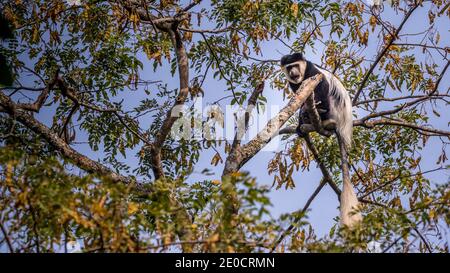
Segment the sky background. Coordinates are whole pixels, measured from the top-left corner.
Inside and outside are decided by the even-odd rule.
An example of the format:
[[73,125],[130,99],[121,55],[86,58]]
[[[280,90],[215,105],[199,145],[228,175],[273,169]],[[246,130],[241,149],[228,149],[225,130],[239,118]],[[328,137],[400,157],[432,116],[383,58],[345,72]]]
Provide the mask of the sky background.
[[[317,186],[322,177],[321,173],[312,161],[309,171],[303,171],[295,172],[293,176],[296,185],[295,189],[278,189],[272,188],[269,195],[273,205],[270,209],[272,216],[276,217],[283,213],[293,212],[301,208]],[[329,186],[325,186],[310,207],[309,220],[318,235],[326,235],[334,223],[334,219],[339,213],[338,208],[339,204],[336,196]],[[242,168],[243,171],[249,171],[251,176],[256,177],[258,183],[270,187],[273,182],[273,176],[268,174],[267,166],[276,151],[284,150],[286,142],[279,141],[278,136],[269,143],[273,149],[269,151],[261,151]],[[216,152],[211,149],[202,152],[193,174],[189,177],[189,181],[193,182],[206,179],[219,179],[223,169],[223,164],[219,164],[215,167],[209,163]],[[178,75],[171,76],[169,64],[165,63],[163,67],[154,72],[151,64],[144,55],[140,54],[140,60],[144,63],[144,68],[139,75],[142,80],[159,80],[168,84],[168,88],[178,88]],[[209,73],[203,87],[205,94],[203,101],[204,106],[223,97],[232,94],[227,89],[224,81],[218,81],[212,78],[212,73]],[[436,138],[431,138],[423,151],[422,170],[424,171],[436,168],[435,164],[442,148],[441,142]],[[428,27],[428,17],[426,8],[419,8],[405,25],[401,33],[419,33]],[[263,56],[254,56],[263,59],[279,59],[284,55],[290,53],[290,49],[277,40],[263,43],[262,48]],[[125,110],[130,109],[138,105],[141,100],[148,97],[141,87],[136,90],[129,90],[118,96],[115,100],[125,99]],[[73,147],[83,154],[95,160],[100,160],[105,155],[100,151],[94,153],[86,143],[87,139],[86,133],[78,131],[76,142]],[[282,108],[287,102],[283,97],[282,92],[270,89],[270,84],[266,84],[264,94],[267,99],[267,109],[274,107]],[[440,103],[436,109],[441,113],[441,118],[432,117],[429,123],[439,129],[448,130],[448,107]],[[441,35],[441,46],[449,46],[450,37],[448,19],[444,17],[436,22]],[[320,60],[324,47],[319,42],[314,49],[307,48],[305,55],[307,59],[320,65]],[[397,26],[403,17],[402,13],[397,14],[389,8],[385,8],[381,18]],[[374,35],[369,37],[369,45],[366,51],[367,59],[375,59],[379,39]],[[55,109],[54,107],[46,107],[36,116],[46,124],[50,126]],[[438,183],[446,182],[449,178],[449,170],[424,175],[433,182]],[[132,167],[138,166],[137,149],[126,152],[128,156],[122,160]],[[449,71],[442,80],[439,90],[445,93],[449,88]],[[152,120],[148,118],[141,119],[141,129],[147,129]],[[206,177],[200,172],[206,168],[212,170],[215,175]],[[444,63],[441,56],[436,55],[436,62],[441,65],[436,71],[441,71]],[[413,50],[418,59],[423,58],[422,49]],[[203,1],[201,5],[193,10],[209,7],[209,1]],[[215,28],[210,22],[203,22],[201,28]],[[200,39],[200,35],[194,33],[194,41]],[[23,84],[30,83],[32,79],[23,79]],[[224,161],[226,157],[221,146],[220,150]],[[222,102],[223,110],[230,99]],[[190,79],[196,75],[191,69]],[[274,116],[277,112],[271,112],[268,116]],[[364,113],[357,113],[360,118]],[[321,31],[326,34],[325,28]],[[411,37],[410,42],[416,37]],[[31,64],[30,60],[24,60]],[[295,35],[290,42],[294,41]]]

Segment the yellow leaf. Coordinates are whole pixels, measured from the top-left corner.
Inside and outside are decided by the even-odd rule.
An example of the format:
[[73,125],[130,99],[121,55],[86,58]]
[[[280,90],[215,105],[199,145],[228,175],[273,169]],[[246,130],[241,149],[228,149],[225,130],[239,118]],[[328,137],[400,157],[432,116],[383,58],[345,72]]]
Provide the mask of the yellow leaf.
[[436,211],[435,210],[431,210],[429,214],[430,219],[435,219],[436,215]]
[[211,242],[215,242],[219,241],[219,234],[215,233],[217,234],[214,234],[210,237],[208,241]]
[[369,22],[370,26],[372,27],[372,31],[374,31],[375,27],[376,27],[377,21],[376,17],[373,15],[372,15]]
[[219,180],[213,180],[211,183],[214,185],[218,185],[222,182]]
[[183,36],[184,40],[191,41],[192,41],[192,32],[187,32],[189,31],[185,32]]
[[133,202],[130,202],[128,205],[128,214],[131,215],[138,211],[139,209],[139,205]]
[[291,10],[293,14],[294,17],[297,17],[298,13],[298,3],[293,3],[291,6]]

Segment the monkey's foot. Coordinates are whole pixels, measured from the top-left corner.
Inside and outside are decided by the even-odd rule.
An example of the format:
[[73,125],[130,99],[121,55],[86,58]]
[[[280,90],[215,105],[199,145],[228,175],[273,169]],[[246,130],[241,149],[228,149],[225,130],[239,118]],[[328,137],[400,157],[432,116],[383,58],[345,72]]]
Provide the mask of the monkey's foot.
[[[315,132],[316,131],[315,127],[311,124],[301,124],[301,125],[297,127],[297,133],[300,137],[304,137],[307,134],[311,132]],[[324,136],[329,137],[333,134],[333,131],[326,130],[322,130],[322,132],[319,132],[320,134]]]
[[306,124],[301,124],[303,125],[299,125],[296,129],[296,132],[299,137],[304,137],[311,131],[307,131],[304,127],[304,125],[308,125]]
[[336,121],[332,119],[327,119],[329,120],[322,121],[322,126],[325,130],[332,131],[336,129]]
[[[323,123],[322,124],[322,129],[319,133],[324,136],[329,137],[332,135],[335,128],[336,124],[333,120],[329,120],[329,122]],[[297,133],[300,137],[304,137],[307,133],[314,132],[316,131],[315,127],[311,124],[301,124],[301,125],[297,127]]]

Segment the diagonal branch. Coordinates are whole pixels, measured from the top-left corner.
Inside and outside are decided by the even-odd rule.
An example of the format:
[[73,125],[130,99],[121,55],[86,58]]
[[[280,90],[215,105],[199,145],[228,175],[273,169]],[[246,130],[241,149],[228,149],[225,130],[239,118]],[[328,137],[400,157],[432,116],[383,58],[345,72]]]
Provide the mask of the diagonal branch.
[[34,103],[17,103],[16,107],[27,111],[38,112],[41,108],[47,99],[49,95],[50,91],[55,85],[57,83],[58,71],[57,71],[54,78],[50,80],[46,87],[44,88]]
[[1,217],[0,220],[0,230],[2,231],[3,235],[4,238],[7,244],[8,248],[10,252],[11,253],[15,253],[13,245],[6,229],[3,224]]
[[275,251],[275,250],[284,239],[295,227],[295,223],[298,223],[302,218],[306,212],[313,201],[317,196],[320,192],[327,182],[323,178],[320,183],[313,193],[309,198],[303,208],[295,213],[297,215],[289,226],[280,236],[274,243],[271,248],[270,254],[271,253]]
[[308,135],[307,134],[304,138],[309,150],[312,152],[315,160],[319,166],[319,168],[321,171],[325,181],[329,184],[338,197],[339,199],[340,197],[341,191],[335,183],[331,175],[325,165],[321,159],[317,150]]
[[233,142],[231,147],[231,151],[232,151],[237,148],[236,147],[240,146],[243,135],[247,132],[249,124],[250,116],[253,110],[256,105],[259,95],[263,92],[265,84],[264,81],[266,79],[262,79],[261,83],[260,83],[256,86],[249,99],[247,105],[244,116],[243,124],[242,125],[242,120],[238,120],[237,131],[235,134]]
[[205,34],[203,33],[201,33],[202,37],[203,37],[204,41],[208,48],[210,52],[210,53],[215,61],[218,69],[223,79],[224,78],[230,85],[230,86],[234,99],[237,100],[233,83],[232,78],[228,79],[225,75],[220,64],[220,62],[215,52],[209,42]]
[[[66,158],[72,161],[78,167],[90,173],[93,173],[110,177],[113,181],[128,184],[133,184],[134,189],[141,193],[147,194],[152,191],[148,188],[132,179],[119,174],[111,170],[105,166],[81,154],[68,145],[65,141],[43,124],[38,121],[32,116],[25,111],[18,109],[14,102],[7,96],[0,92],[0,105],[14,118],[28,128],[46,140],[51,145],[55,148]],[[177,226],[177,232],[181,240],[191,239],[192,235],[189,224],[191,220],[188,213],[180,202],[171,196],[169,196],[170,201],[176,212],[173,216],[176,220],[173,221],[185,226]],[[185,247],[184,251],[190,251],[190,247]]]
[[391,46],[396,40],[398,36],[404,25],[410,17],[412,13],[416,10],[419,5],[415,4],[407,13],[399,26],[396,30],[393,36],[390,37],[388,42],[380,53],[377,57],[375,61],[366,73],[357,90],[352,101],[352,102],[354,106],[357,102],[359,97],[367,82],[369,78],[380,61],[385,55],[388,51]]
[[189,72],[188,57],[179,32],[176,25],[169,31],[176,54],[177,58],[179,77],[179,93],[174,104],[163,122],[160,129],[155,137],[154,141],[150,147],[150,152],[152,156],[152,167],[156,179],[164,177],[163,167],[162,166],[161,149],[173,125],[179,117],[180,106],[183,106],[188,96],[189,90]]
[[46,126],[37,120],[30,114],[18,108],[16,104],[7,96],[0,92],[0,103],[12,117],[43,138],[54,147],[65,157],[73,161],[76,166],[90,173],[95,173],[108,176],[116,182],[122,182],[128,184],[132,182],[132,179],[126,177],[114,172],[103,165],[79,153],[71,147],[55,133],[53,132]]
[[263,129],[258,133],[256,137],[243,146],[238,147],[231,152],[227,158],[224,169],[223,175],[228,175],[239,170],[242,166],[264,147],[273,137],[277,135],[279,130],[294,113],[299,109],[322,79],[322,75],[319,74],[304,81],[295,95],[291,99],[287,105],[274,117],[269,121]]

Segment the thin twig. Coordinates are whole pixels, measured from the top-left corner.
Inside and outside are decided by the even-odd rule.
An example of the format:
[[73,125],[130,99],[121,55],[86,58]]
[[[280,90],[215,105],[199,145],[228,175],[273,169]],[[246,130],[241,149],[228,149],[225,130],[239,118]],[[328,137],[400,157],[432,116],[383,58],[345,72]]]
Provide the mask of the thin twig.
[[10,251],[10,253],[14,253],[15,252],[10,238],[7,231],[2,222],[0,218],[0,228],[6,241],[8,248]]

